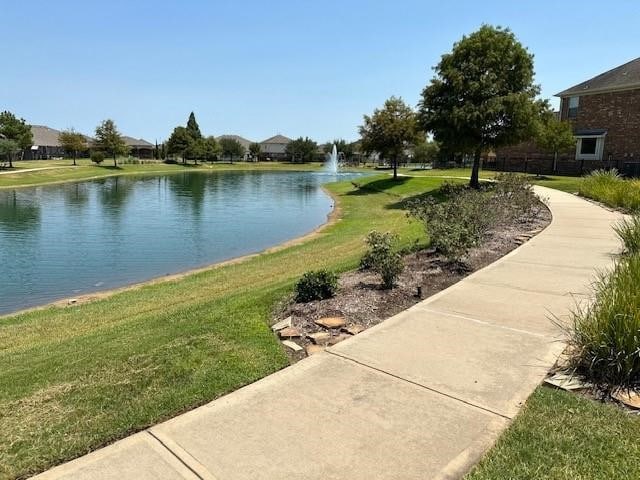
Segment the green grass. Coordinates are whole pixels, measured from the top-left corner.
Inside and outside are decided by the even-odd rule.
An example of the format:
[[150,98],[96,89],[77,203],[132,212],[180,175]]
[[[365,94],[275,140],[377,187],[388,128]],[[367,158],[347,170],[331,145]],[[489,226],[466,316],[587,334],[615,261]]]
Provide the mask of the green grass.
[[640,478],[640,417],[631,415],[614,406],[600,403],[569,393],[540,386],[529,399],[524,408],[504,435],[465,480],[604,480]]
[[307,270],[329,268],[339,271],[355,268],[364,249],[363,239],[370,230],[391,230],[399,234],[402,246],[425,240],[422,225],[410,221],[398,206],[404,198],[437,188],[443,180],[428,178],[404,178],[396,183],[387,177],[375,176],[360,180],[368,188],[356,189],[349,181],[328,186],[336,197],[342,210],[342,218],[305,243],[255,257],[240,263],[198,273],[177,281],[159,283],[123,292],[99,301],[67,308],[51,308],[0,318],[0,478],[13,478],[38,472],[213,399],[285,366],[287,359],[268,325],[273,304],[292,291],[293,283]]

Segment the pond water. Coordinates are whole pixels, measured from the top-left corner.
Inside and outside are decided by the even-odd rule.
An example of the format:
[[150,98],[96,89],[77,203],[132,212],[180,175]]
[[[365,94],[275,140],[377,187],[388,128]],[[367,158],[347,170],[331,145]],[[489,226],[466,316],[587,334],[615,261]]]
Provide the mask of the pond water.
[[324,223],[332,209],[333,201],[321,188],[321,184],[358,176],[299,172],[194,172],[159,176],[117,177],[86,182],[0,191],[0,314],[80,294],[117,287],[187,270],[262,250],[307,233]]

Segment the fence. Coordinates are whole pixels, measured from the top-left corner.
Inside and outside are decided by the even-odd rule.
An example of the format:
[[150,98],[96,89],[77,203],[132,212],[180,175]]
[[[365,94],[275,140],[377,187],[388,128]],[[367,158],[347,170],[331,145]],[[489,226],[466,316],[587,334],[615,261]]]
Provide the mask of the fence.
[[616,169],[625,176],[636,177],[640,176],[640,162],[631,162],[621,159],[616,160],[612,159],[599,161],[593,160],[577,160],[573,158],[563,157],[559,157],[555,162],[553,156],[534,155],[525,157],[504,156],[489,158],[484,160],[482,167],[488,170],[527,173],[543,175],[552,175],[581,176],[595,170],[602,169]]

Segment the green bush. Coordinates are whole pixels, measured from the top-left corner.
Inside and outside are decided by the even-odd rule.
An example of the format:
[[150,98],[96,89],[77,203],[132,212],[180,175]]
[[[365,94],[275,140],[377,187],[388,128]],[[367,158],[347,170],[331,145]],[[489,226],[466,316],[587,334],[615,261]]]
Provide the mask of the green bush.
[[628,211],[634,211],[640,209],[640,182],[636,180],[626,180],[618,175],[617,170],[596,170],[582,180],[579,187],[579,194],[585,197],[590,198],[615,208],[619,208]]
[[438,196],[428,196],[417,199],[409,204],[409,214],[418,219],[424,224],[432,245],[436,250],[452,261],[459,261],[472,248],[479,245],[488,231],[502,224],[507,224],[517,221],[525,221],[537,215],[543,207],[530,185],[523,176],[511,174],[498,175],[496,183],[486,184],[479,190],[453,185],[443,185]]
[[624,219],[613,227],[618,236],[622,241],[624,245],[626,253],[640,253],[640,213],[636,213],[629,219]]
[[632,254],[622,258],[613,271],[600,277],[596,284],[595,301],[590,306],[578,309],[574,312],[571,326],[567,331],[571,348],[570,365],[574,371],[603,388],[623,387],[628,388],[640,388],[640,288],[640,254]]
[[103,153],[99,151],[92,151],[90,157],[92,162],[98,165],[102,163],[104,161],[105,157]]
[[296,292],[296,302],[307,302],[315,300],[321,300],[333,297],[337,291],[338,287],[338,278],[335,273],[324,270],[306,272],[297,283],[295,288]]
[[398,236],[388,232],[382,233],[375,231],[371,231],[366,238],[365,241],[369,248],[361,260],[360,264],[362,269],[371,269],[382,277],[383,288],[392,289],[398,277],[402,272],[404,268],[402,257],[398,252],[393,250],[393,246],[397,242]]

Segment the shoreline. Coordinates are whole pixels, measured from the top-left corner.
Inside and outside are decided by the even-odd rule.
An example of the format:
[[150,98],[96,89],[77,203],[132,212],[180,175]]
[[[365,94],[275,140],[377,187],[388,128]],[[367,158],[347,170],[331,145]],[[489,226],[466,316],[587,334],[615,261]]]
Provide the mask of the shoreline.
[[326,221],[312,230],[300,236],[292,238],[276,245],[269,247],[257,252],[247,254],[179,272],[156,277],[146,280],[104,290],[100,290],[74,296],[68,296],[43,304],[18,310],[0,315],[0,322],[10,317],[17,316],[53,307],[60,308],[71,308],[107,298],[117,294],[165,282],[179,281],[189,276],[243,262],[262,255],[273,253],[304,243],[320,235],[322,231],[338,222],[342,216],[342,209],[338,197],[323,185],[319,186],[329,197],[334,202],[331,211],[327,214]]

